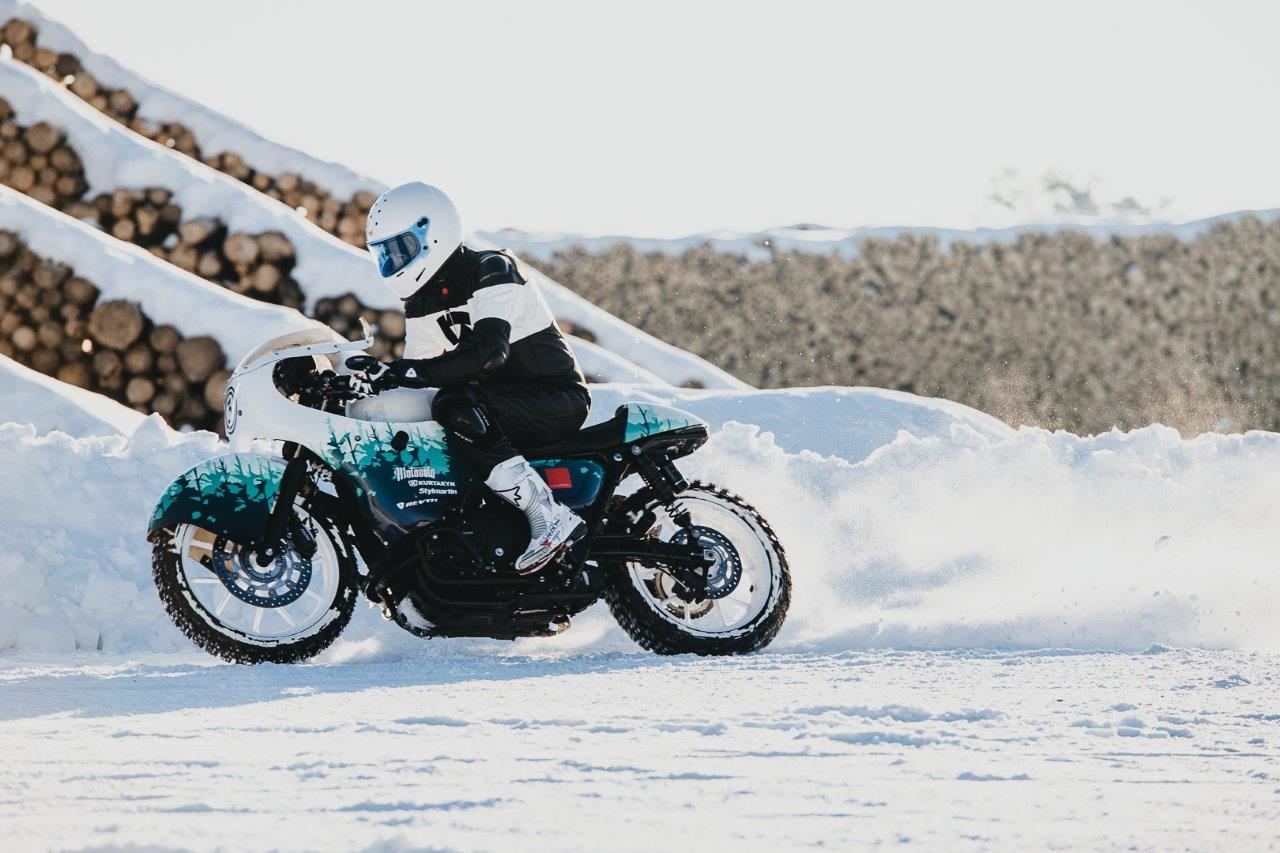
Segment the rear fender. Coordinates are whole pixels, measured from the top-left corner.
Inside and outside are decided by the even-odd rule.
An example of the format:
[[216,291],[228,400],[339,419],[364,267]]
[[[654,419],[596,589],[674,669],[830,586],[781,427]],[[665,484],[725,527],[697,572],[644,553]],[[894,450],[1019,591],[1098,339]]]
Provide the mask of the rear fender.
[[148,528],[148,539],[154,541],[160,530],[182,524],[193,524],[238,543],[252,543],[261,537],[278,492],[287,462],[279,457],[256,453],[232,453],[205,460],[176,478],[166,490],[153,511]]

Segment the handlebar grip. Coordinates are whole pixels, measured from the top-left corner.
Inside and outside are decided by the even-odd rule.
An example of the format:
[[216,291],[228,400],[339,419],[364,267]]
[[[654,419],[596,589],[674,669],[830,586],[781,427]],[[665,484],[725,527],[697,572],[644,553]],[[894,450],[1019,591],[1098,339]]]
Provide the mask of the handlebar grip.
[[357,355],[346,358],[345,365],[348,369],[364,372],[377,369],[381,364],[379,360],[371,356],[365,355]]

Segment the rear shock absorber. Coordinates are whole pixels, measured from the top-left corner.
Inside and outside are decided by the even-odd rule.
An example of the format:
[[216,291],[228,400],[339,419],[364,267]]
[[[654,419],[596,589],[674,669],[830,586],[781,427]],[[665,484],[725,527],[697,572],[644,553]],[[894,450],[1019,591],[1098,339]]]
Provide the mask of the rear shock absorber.
[[688,488],[688,483],[671,460],[664,457],[659,462],[649,455],[641,454],[635,460],[635,467],[642,479],[658,500],[667,510],[676,523],[687,530],[692,528],[692,521],[688,513],[678,501],[678,494]]

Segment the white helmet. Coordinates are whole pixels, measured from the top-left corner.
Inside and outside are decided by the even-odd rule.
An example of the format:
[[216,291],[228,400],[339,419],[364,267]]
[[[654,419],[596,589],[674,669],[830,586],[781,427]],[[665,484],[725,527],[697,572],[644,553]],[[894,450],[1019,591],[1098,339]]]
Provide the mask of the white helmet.
[[409,298],[429,280],[462,243],[461,222],[453,204],[442,190],[419,182],[410,182],[386,191],[375,201],[368,215],[366,225],[366,243],[385,282],[403,299]]

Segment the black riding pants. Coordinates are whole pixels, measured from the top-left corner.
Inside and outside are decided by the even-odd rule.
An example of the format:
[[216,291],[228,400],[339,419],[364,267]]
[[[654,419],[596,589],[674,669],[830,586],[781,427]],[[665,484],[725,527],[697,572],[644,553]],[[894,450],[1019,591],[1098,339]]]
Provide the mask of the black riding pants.
[[456,449],[486,478],[495,465],[521,454],[522,450],[555,442],[577,431],[585,420],[590,406],[590,395],[584,387],[568,385],[500,385],[469,383],[440,389],[433,402],[433,416],[456,440]]

